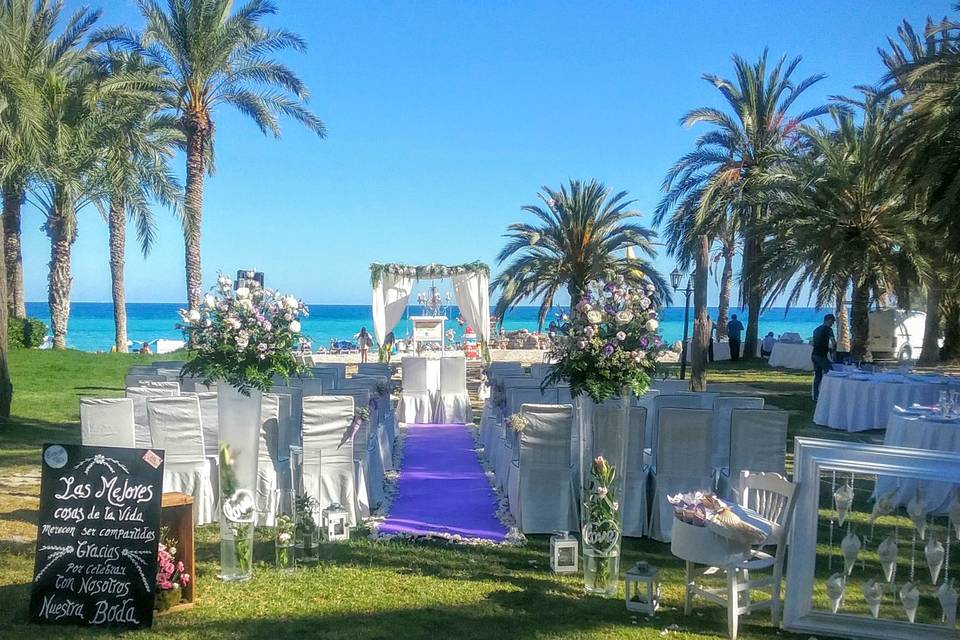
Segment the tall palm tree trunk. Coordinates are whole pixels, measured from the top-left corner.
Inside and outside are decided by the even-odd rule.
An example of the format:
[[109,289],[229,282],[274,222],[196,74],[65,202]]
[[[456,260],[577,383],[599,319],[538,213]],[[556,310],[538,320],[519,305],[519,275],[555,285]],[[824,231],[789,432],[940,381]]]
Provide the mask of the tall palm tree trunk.
[[186,164],[186,177],[184,211],[185,262],[187,297],[188,305],[190,310],[200,309],[202,278],[200,248],[203,196],[205,173],[205,160],[204,151],[210,131],[209,120],[199,116],[185,116],[184,121],[187,135]]
[[13,184],[5,184],[3,190],[3,228],[4,257],[6,274],[5,285],[7,292],[4,298],[7,302],[9,317],[20,318],[26,317],[21,244],[21,210],[23,199],[23,188]]
[[733,275],[733,259],[735,251],[732,238],[724,241],[723,252],[723,257],[724,261],[721,278],[717,321],[716,325],[717,337],[718,340],[727,337],[727,325],[729,318],[729,312]]
[[927,285],[926,316],[925,321],[924,334],[921,351],[918,360],[918,365],[932,365],[940,362],[940,349],[939,345],[940,325],[940,314],[942,283],[935,277],[930,279]]
[[710,239],[704,234],[698,240],[698,247],[695,261],[694,282],[694,304],[695,310],[694,327],[691,354],[691,373],[690,390],[695,391],[706,391],[706,374],[708,350],[710,337],[708,328],[707,295]]
[[837,318],[837,351],[845,353],[849,353],[851,349],[850,320],[848,308],[846,302],[846,290],[841,288],[837,290],[835,314]]
[[[760,258],[762,251],[759,238],[752,237],[747,241],[744,253],[744,260],[743,271],[749,276],[745,279],[746,291],[746,302],[748,310],[748,318],[742,350],[742,358],[747,359],[755,358],[757,353],[757,343],[759,332],[759,318],[761,313],[763,292],[759,274],[754,273],[755,266]],[[755,231],[751,236],[756,235]]]
[[73,223],[71,206],[60,203],[55,205],[47,220],[47,233],[51,241],[51,258],[49,266],[49,282],[48,301],[50,309],[54,349],[64,349],[70,312],[70,292],[72,283],[71,270],[71,255],[72,245],[76,237],[76,227]]
[[[8,367],[7,358],[8,308],[6,304],[0,304],[0,419],[6,419],[10,416],[13,393],[13,388]],[[0,270],[4,271],[0,275],[0,301],[7,299],[7,286],[5,253],[4,243],[0,243]],[[0,225],[4,222],[0,218]]]
[[869,286],[865,284],[859,284],[855,281],[853,286],[851,302],[851,328],[852,334],[851,357],[856,360],[864,360],[867,354],[869,326]]
[[127,328],[126,323],[124,273],[126,220],[124,203],[119,199],[111,199],[109,210],[109,236],[113,307],[115,327],[115,344],[117,352],[127,353]]

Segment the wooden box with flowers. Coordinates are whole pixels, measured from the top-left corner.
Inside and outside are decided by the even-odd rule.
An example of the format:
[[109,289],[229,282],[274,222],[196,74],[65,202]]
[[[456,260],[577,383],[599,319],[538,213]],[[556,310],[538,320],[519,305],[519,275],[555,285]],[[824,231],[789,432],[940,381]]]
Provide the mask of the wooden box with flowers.
[[193,497],[182,493],[168,492],[163,494],[161,505],[161,538],[158,550],[158,562],[155,605],[156,613],[160,615],[193,607],[196,595],[196,588],[194,579],[195,561],[193,504]]

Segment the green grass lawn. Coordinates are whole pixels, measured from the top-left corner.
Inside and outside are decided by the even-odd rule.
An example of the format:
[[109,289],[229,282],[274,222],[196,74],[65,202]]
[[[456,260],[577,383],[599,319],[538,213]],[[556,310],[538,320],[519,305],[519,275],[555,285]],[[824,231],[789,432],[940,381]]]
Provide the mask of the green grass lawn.
[[[266,531],[258,531],[255,577],[245,584],[225,584],[216,579],[218,547],[213,526],[198,531],[197,605],[191,610],[158,618],[152,630],[125,634],[129,638],[405,638],[518,638],[726,638],[726,615],[721,608],[698,601],[692,616],[682,616],[682,567],[670,554],[669,546],[648,540],[626,539],[621,571],[640,558],[661,567],[664,609],[653,618],[628,614],[622,600],[584,597],[578,577],[558,577],[549,571],[546,536],[533,536],[523,547],[468,547],[436,542],[375,542],[358,530],[349,543],[324,545],[321,565],[285,575],[266,564],[274,553]],[[51,631],[25,623],[33,566],[40,445],[46,441],[78,442],[78,397],[84,395],[121,395],[126,367],[151,358],[130,355],[15,351],[10,365],[15,384],[14,418],[0,429],[0,639],[38,638]],[[810,424],[809,375],[728,363],[711,371],[710,382],[740,384],[764,391],[768,402],[791,412],[790,435],[824,435]],[[741,620],[743,639],[774,637],[768,611],[760,611]],[[66,628],[56,630],[56,637],[80,638],[113,636],[114,632]],[[781,632],[778,637],[801,637]]]

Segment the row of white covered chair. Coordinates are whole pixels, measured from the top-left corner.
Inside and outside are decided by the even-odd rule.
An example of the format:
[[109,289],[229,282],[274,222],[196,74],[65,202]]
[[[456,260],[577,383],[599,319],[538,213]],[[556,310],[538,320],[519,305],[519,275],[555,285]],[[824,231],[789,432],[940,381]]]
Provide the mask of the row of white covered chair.
[[405,357],[402,361],[402,393],[399,412],[401,421],[408,424],[448,423],[453,424],[464,424],[472,422],[472,411],[466,385],[466,367],[465,358],[461,356],[446,356],[436,359],[421,357]]
[[[644,397],[635,399],[631,410],[624,478],[623,533],[629,536],[647,535],[668,542],[673,518],[665,496],[681,491],[712,488],[728,496],[741,470],[783,473],[786,444],[787,412],[763,410],[763,399],[676,391],[668,394],[652,388]],[[494,471],[496,484],[507,491],[512,511],[523,531],[530,533],[575,527],[580,500],[579,438],[570,403],[569,390],[562,387],[541,388],[542,380],[533,375],[526,375],[518,363],[495,363],[489,371],[493,396],[485,403],[480,435],[488,460]],[[521,412],[527,418],[528,426],[519,434],[506,428],[505,417]],[[548,477],[566,464],[570,483],[545,482],[540,490],[537,478]],[[563,440],[566,459],[561,461],[551,443]]]
[[[303,445],[306,456],[322,457],[314,440],[303,440],[301,432],[337,432],[337,452],[326,452],[329,463],[308,488],[316,492],[322,506],[339,500],[348,510],[354,524],[383,498],[384,471],[392,468],[393,414],[386,376],[373,375],[384,370],[367,368],[351,378],[344,378],[344,367],[336,366],[315,368],[313,377],[275,385],[271,393],[263,394],[258,493],[258,498],[267,520],[272,519],[273,493],[276,488],[289,485],[289,447]],[[165,483],[165,491],[181,491],[194,495],[198,523],[208,522],[213,516],[213,497],[217,492],[217,409],[215,392],[179,393],[178,383],[168,380],[149,379],[144,371],[132,371],[137,386],[127,389],[127,398],[81,398],[81,438],[85,444],[112,446],[162,447],[170,450]],[[349,404],[349,419],[335,413],[329,426],[318,422],[318,414],[304,414],[304,408],[321,396],[325,399],[332,397]],[[370,420],[363,422],[348,447],[339,443],[353,419],[355,406],[370,409]],[[347,482],[335,463],[348,452],[353,461],[351,477]],[[192,465],[190,473],[181,472],[188,459]],[[177,372],[171,369],[163,374],[166,379]]]

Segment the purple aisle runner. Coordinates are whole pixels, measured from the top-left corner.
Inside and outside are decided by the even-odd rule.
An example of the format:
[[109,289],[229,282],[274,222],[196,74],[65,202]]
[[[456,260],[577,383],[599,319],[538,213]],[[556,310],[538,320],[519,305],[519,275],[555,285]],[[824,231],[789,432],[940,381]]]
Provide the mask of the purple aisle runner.
[[396,534],[459,536],[501,542],[505,540],[507,531],[496,517],[497,499],[480,465],[469,429],[463,425],[408,425],[401,470],[398,475],[397,495],[390,509],[390,514],[379,528],[379,534],[392,535]]

